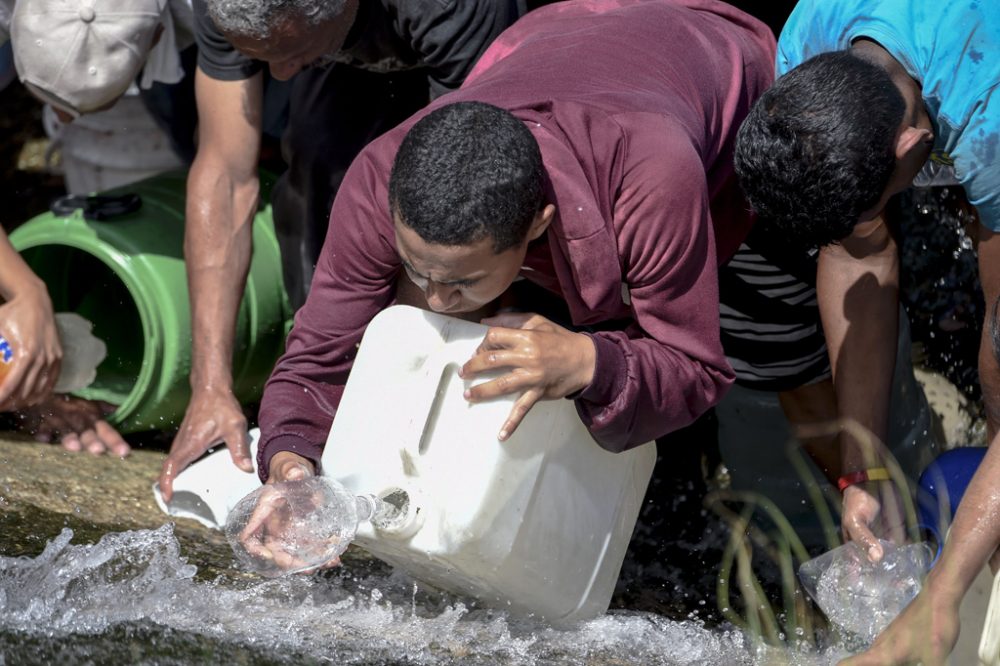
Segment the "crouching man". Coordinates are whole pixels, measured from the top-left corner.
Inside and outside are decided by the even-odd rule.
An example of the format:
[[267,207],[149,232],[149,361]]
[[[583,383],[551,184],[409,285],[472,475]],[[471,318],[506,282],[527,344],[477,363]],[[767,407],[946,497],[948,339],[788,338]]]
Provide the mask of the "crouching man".
[[736,130],[754,100],[770,84],[774,43],[768,28],[730,6],[709,0],[601,1],[557,4],[531,13],[497,38],[460,90],[448,94],[365,148],[347,172],[332,209],[328,235],[307,301],[298,314],[286,351],[267,384],[260,414],[262,436],[258,454],[262,480],[280,481],[311,474],[317,464],[364,329],[377,312],[410,294],[434,311],[455,315],[476,311],[504,295],[515,281],[526,280],[564,302],[570,319],[566,327],[534,313],[505,314],[485,320],[490,328],[477,354],[461,370],[465,378],[496,368],[507,372],[468,391],[471,402],[511,393],[520,396],[497,438],[504,441],[538,400],[571,398],[595,439],[609,450],[624,450],[689,424],[720,399],[734,378],[719,342],[718,264],[734,252],[753,223],[730,166]]

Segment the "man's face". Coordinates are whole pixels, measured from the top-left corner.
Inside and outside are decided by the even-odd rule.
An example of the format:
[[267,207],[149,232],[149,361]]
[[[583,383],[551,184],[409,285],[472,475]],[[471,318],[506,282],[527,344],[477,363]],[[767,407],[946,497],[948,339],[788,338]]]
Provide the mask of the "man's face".
[[301,70],[311,66],[324,64],[342,48],[356,16],[357,0],[348,0],[342,13],[335,18],[315,25],[294,17],[287,18],[278,24],[269,38],[264,40],[235,35],[227,35],[233,46],[243,54],[268,63],[271,75],[277,80],[288,80]]
[[898,159],[887,186],[879,200],[873,207],[863,212],[859,218],[859,223],[864,223],[880,217],[891,197],[909,188],[927,160],[930,154],[930,146],[921,146],[919,150],[907,155],[902,159]]
[[528,239],[520,245],[498,254],[493,251],[493,239],[485,238],[467,245],[453,246],[427,243],[413,230],[403,224],[394,215],[396,244],[407,276],[424,294],[429,307],[436,312],[454,314],[473,311],[497,298],[508,288],[518,275],[524,260]]

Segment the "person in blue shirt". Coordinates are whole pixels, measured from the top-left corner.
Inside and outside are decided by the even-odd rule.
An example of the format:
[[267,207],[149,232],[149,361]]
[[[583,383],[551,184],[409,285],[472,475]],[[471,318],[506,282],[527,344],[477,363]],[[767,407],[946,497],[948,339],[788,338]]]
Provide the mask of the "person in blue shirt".
[[[832,368],[838,414],[859,421],[884,442],[897,337],[899,265],[896,232],[884,219],[887,199],[913,184],[960,184],[978,213],[977,245],[981,282],[988,305],[1000,298],[1000,37],[1000,3],[979,0],[950,3],[925,0],[802,0],[791,14],[779,39],[776,84],[759,99],[738,133],[735,164],[748,199],[765,224],[787,242],[820,248],[816,288]],[[882,556],[875,532],[886,533],[886,503],[898,504],[892,482],[866,479],[884,477],[879,451],[866,450],[864,444],[844,434],[841,439],[844,535],[863,544],[873,561]],[[950,538],[968,547],[950,550],[963,564],[943,568],[957,573],[949,585],[957,591],[996,549],[1000,524],[955,534]],[[990,339],[991,326],[984,326],[979,363],[990,440],[995,442],[1000,422],[1000,362]],[[940,644],[955,644],[950,630],[912,633]],[[991,474],[993,488],[1000,482],[1000,463],[995,459],[982,473]],[[914,654],[927,654],[927,644],[914,647]],[[950,627],[950,622],[934,621],[933,626]]]

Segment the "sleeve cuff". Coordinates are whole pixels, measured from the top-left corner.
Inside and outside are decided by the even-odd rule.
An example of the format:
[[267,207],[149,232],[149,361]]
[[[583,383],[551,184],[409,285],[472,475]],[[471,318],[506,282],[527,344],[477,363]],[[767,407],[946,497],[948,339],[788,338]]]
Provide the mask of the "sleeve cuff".
[[595,361],[594,374],[591,384],[572,398],[598,405],[609,405],[623,391],[627,369],[624,353],[619,346],[612,341],[599,335],[589,335],[595,347]]
[[248,60],[222,65],[210,61],[200,52],[197,65],[209,78],[221,81],[240,81],[249,79],[264,69],[260,61]]
[[266,483],[269,477],[269,465],[273,456],[282,451],[290,451],[311,460],[319,474],[321,464],[322,446],[308,441],[296,435],[279,435],[267,441],[258,451],[257,457],[258,469],[258,475],[262,483]]

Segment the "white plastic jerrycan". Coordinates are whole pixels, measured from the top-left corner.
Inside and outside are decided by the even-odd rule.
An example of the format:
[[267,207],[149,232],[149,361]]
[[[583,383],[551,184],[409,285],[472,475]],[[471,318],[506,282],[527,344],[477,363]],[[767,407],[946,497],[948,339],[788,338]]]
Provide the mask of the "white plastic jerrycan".
[[[512,396],[476,404],[464,400],[464,388],[488,378],[465,381],[457,376],[458,368],[473,355],[488,327],[405,306],[394,306],[375,316],[365,332],[323,453],[321,473],[335,478],[357,495],[374,494],[403,509],[400,519],[377,528],[366,522],[360,525],[354,543],[425,582],[519,614],[534,614],[558,625],[599,616],[607,609],[655,462],[655,446],[647,444],[623,453],[608,453],[593,440],[569,399],[537,402],[507,442],[496,440],[516,398]],[[173,500],[166,505],[155,483],[152,490],[161,509],[172,515],[193,518],[212,528],[221,528],[238,500],[259,486],[255,476],[238,471],[225,448],[190,466],[175,479]],[[254,459],[259,432],[251,431]]]
[[496,439],[516,396],[470,404],[462,394],[474,382],[463,381],[456,372],[473,354],[488,330],[485,326],[405,306],[392,306],[375,317],[366,331],[324,450],[321,469],[357,494],[370,493],[390,498],[398,488],[410,496],[409,519],[383,531],[364,523],[354,542],[382,559],[437,587],[474,596],[493,606],[536,615],[558,624],[595,617],[607,609],[655,461],[655,447],[647,444],[623,453],[610,453],[599,446],[587,431],[570,400],[539,401],[506,442]]

